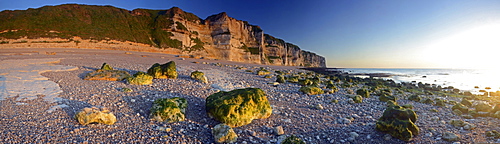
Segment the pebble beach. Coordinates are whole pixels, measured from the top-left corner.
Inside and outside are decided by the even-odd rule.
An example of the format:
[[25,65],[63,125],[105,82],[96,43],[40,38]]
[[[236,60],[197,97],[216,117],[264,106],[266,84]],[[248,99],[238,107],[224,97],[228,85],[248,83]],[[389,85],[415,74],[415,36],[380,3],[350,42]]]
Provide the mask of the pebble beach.
[[[408,142],[403,141],[375,129],[375,124],[386,108],[386,102],[381,102],[376,94],[364,99],[362,103],[350,103],[348,95],[362,87],[362,84],[347,88],[340,87],[338,92],[328,94],[308,95],[299,91],[301,86],[294,83],[268,84],[277,80],[274,71],[284,71],[292,73],[309,72],[290,66],[274,66],[226,61],[175,57],[169,54],[107,50],[60,48],[16,48],[14,49],[0,49],[0,60],[4,62],[43,61],[52,68],[33,73],[29,76],[42,75],[41,81],[51,81],[41,84],[41,89],[47,89],[54,82],[59,88],[44,94],[17,93],[13,95],[8,92],[10,83],[0,81],[1,94],[0,101],[0,143],[215,143],[211,131],[214,126],[220,123],[208,116],[205,110],[205,99],[215,92],[251,87],[263,89],[273,109],[273,113],[269,118],[255,120],[250,124],[234,128],[238,136],[237,143],[276,143],[280,137],[275,131],[276,127],[282,126],[285,135],[294,135],[309,143],[496,143],[497,139],[486,137],[484,132],[492,130],[500,131],[500,120],[492,117],[480,117],[468,119],[456,115],[451,111],[452,104],[448,104],[444,107],[421,103],[401,98],[396,101],[399,105],[410,104],[418,116],[416,123],[421,133]],[[132,74],[141,71],[145,71],[155,63],[164,63],[175,60],[179,77],[175,79],[154,79],[152,85],[130,85],[123,81],[95,81],[83,80],[85,75],[99,68],[104,62],[116,69],[126,71]],[[149,111],[155,99],[181,97],[188,101],[185,122],[165,123],[153,121],[149,118]],[[106,107],[116,116],[117,122],[112,125],[96,124],[80,125],[74,117],[76,112],[84,107]],[[477,128],[468,130],[448,124],[451,119],[458,119],[473,124]],[[189,78],[192,71],[202,71],[208,79],[209,83],[202,83]],[[271,71],[273,77],[267,78],[245,70],[256,71],[262,67]],[[456,141],[444,141],[442,137],[444,132],[452,132],[461,138]],[[452,97],[438,97],[443,100],[460,102],[462,98]],[[0,73],[0,80],[7,75],[11,75],[17,71]],[[24,86],[20,91],[39,87]],[[122,88],[130,88],[133,92],[123,92]],[[23,65],[23,63],[10,64],[1,66]],[[426,95],[425,97],[433,98],[438,96]],[[335,99],[339,103],[331,103]],[[411,95],[407,93],[401,95]]]

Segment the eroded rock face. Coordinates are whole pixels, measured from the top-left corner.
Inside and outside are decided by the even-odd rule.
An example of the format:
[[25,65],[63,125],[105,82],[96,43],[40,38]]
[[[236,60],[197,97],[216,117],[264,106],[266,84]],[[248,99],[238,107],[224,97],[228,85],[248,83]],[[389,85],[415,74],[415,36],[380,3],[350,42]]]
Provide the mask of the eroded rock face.
[[406,141],[410,141],[414,136],[418,135],[419,131],[419,129],[415,124],[417,117],[416,113],[413,110],[404,108],[400,106],[394,104],[392,105],[387,107],[383,114],[383,116],[377,121],[376,125],[376,129],[383,132],[386,132],[396,138]]
[[150,116],[152,119],[157,121],[170,123],[175,122],[184,121],[185,119],[185,115],[186,109],[188,105],[186,99],[177,97],[173,97],[175,98],[164,98],[155,100],[151,109],[151,113]]
[[167,78],[176,79],[178,76],[175,62],[174,61],[170,61],[170,62],[163,64],[156,63],[151,66],[148,70],[147,73],[156,79],[165,79]]
[[204,73],[199,71],[196,71],[192,72],[190,77],[195,80],[199,81],[203,83],[208,83],[208,79],[207,78],[204,74]]
[[227,92],[222,91],[211,95],[207,97],[206,102],[206,110],[208,115],[213,118],[232,127],[237,127],[245,125],[251,123],[253,119],[264,119],[269,117],[272,113],[272,109],[265,93],[265,92],[258,88],[247,88],[243,89],[238,89]]
[[130,76],[130,75],[128,72],[119,70],[115,70],[110,66],[108,64],[104,63],[101,67],[101,69],[99,69],[90,73],[89,73],[85,76],[84,80],[99,80],[116,81],[121,81]]
[[93,123],[101,123],[103,124],[112,125],[116,122],[116,118],[113,113],[112,113],[108,110],[105,108],[101,108],[101,109],[94,107],[90,107],[92,108],[85,108],[78,112],[75,116],[75,117],[81,125],[85,125]]
[[225,124],[217,124],[212,130],[212,135],[214,136],[215,142],[220,143],[232,143],[236,142],[236,141],[238,137],[237,135],[231,127]]

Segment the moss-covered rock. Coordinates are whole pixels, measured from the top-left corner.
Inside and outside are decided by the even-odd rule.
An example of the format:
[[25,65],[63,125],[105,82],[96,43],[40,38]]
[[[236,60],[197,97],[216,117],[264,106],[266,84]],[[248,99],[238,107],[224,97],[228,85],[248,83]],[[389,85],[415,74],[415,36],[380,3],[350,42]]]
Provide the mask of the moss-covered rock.
[[448,141],[456,141],[460,140],[460,137],[457,135],[451,132],[444,132],[442,138],[443,140]]
[[397,99],[395,96],[386,94],[382,94],[381,96],[380,94],[379,100],[385,102],[390,101],[388,100],[396,101]]
[[435,100],[435,104],[433,105],[438,106],[444,107],[445,105],[446,107],[444,100],[436,98]]
[[267,75],[271,74],[271,72],[265,69],[261,69],[256,72],[258,76],[259,75]]
[[328,84],[326,87],[326,88],[332,90],[329,92],[333,93],[337,92],[339,89],[333,84]]
[[377,121],[376,126],[376,130],[389,133],[392,136],[405,141],[409,141],[415,136],[419,134],[419,129],[415,124],[417,117],[416,113],[413,110],[404,108],[400,106],[396,105],[388,107],[387,107],[383,114],[383,116]]
[[464,105],[460,103],[455,105],[452,107],[453,112],[454,111],[456,110],[454,109],[458,110],[463,114],[467,114],[469,111],[468,107],[467,107]]
[[492,106],[487,102],[482,101],[478,102],[478,103],[474,105],[474,108],[477,110],[475,111],[482,112],[490,112],[492,110]]
[[283,75],[277,75],[276,79],[277,77],[276,82],[282,83],[286,83],[286,81]]
[[356,103],[362,103],[363,99],[363,97],[359,95],[354,95],[352,98],[352,100]]
[[370,96],[370,91],[366,89],[359,89],[356,91],[356,95],[357,94],[365,98],[369,98]]
[[161,65],[158,63],[153,64],[148,70],[147,73],[152,76],[156,79],[167,79],[165,78],[175,79],[179,76],[178,75],[176,67],[176,63],[173,61],[171,61],[167,63]]
[[133,92],[133,90],[129,88],[122,88],[121,91],[124,92]]
[[100,108],[93,107],[89,108],[87,107],[78,112],[75,116],[75,117],[81,125],[85,125],[93,123],[100,123],[108,125],[112,125],[116,122],[116,118],[113,113],[112,113],[108,110],[104,108],[98,109]]
[[285,139],[281,140],[278,141],[279,144],[305,144],[305,142],[301,139],[300,138],[293,135],[286,137]]
[[301,79],[303,80],[299,80],[299,83],[298,81],[299,85],[304,86],[308,86],[313,85],[313,82],[311,80],[307,79]]
[[485,134],[487,137],[500,138],[500,133],[499,132],[495,130],[490,130],[492,131],[486,131]]
[[296,76],[288,76],[287,79],[288,82],[293,83],[298,83],[299,82],[299,78]]
[[236,141],[238,137],[237,135],[231,127],[227,125],[222,123],[215,126],[212,130],[212,134],[214,137],[216,143],[231,143],[236,142]]
[[429,98],[427,98],[423,100],[422,99],[421,103],[428,104],[434,104],[434,101]]
[[114,70],[111,66],[106,63],[103,63],[103,64],[100,69],[103,70]]
[[105,62],[101,67],[101,69],[99,69],[90,73],[89,73],[85,76],[84,80],[99,80],[116,81],[121,81],[130,76],[130,75],[128,72],[119,70],[113,70],[113,68],[107,64]]
[[185,115],[186,109],[188,105],[186,99],[177,97],[173,97],[175,98],[164,98],[158,99],[153,102],[153,105],[150,111],[151,111],[150,118],[157,121],[161,122],[165,122],[169,123],[183,121],[185,120]]
[[206,102],[206,108],[207,114],[215,119],[232,127],[237,127],[245,125],[251,123],[253,119],[261,119],[268,118],[272,113],[272,109],[264,91],[258,88],[247,88],[243,89],[237,89],[232,91],[226,92],[222,91],[211,95],[207,97]]
[[153,83],[153,77],[143,72],[137,72],[137,73],[132,76],[134,77],[129,77],[128,76],[127,81],[129,84],[140,85],[149,85]]
[[311,95],[323,94],[325,92],[322,89],[314,86],[304,86],[302,87],[298,90],[306,94]]
[[412,96],[408,97],[408,100],[419,102],[421,101],[421,97],[418,95],[410,95]]
[[190,77],[193,79],[203,83],[208,83],[208,79],[207,78],[204,74],[204,73],[199,71],[195,71],[193,72],[192,72]]
[[471,107],[472,105],[472,103],[468,100],[464,98],[463,98],[461,102],[460,103],[468,107]]
[[451,120],[450,120],[449,124],[450,124],[456,127],[461,127],[465,126],[465,122],[459,119],[453,119]]

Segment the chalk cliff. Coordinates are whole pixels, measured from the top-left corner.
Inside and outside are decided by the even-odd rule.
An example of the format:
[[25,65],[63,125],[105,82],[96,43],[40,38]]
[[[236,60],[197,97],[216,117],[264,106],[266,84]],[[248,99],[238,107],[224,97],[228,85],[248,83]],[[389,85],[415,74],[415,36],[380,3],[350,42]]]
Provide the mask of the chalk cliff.
[[267,34],[258,26],[252,25],[247,22],[230,17],[224,12],[202,19],[193,14],[176,7],[166,10],[159,10],[137,9],[130,11],[109,6],[96,6],[68,4],[56,6],[47,6],[36,9],[30,9],[23,11],[0,11],[0,21],[5,22],[0,27],[0,40],[3,40],[1,45],[15,44],[4,40],[10,39],[29,38],[66,38],[71,40],[75,37],[93,40],[93,42],[116,40],[144,44],[164,50],[172,54],[191,55],[197,57],[201,57],[233,61],[275,65],[318,67],[325,67],[325,58],[314,53],[302,50],[297,46]]

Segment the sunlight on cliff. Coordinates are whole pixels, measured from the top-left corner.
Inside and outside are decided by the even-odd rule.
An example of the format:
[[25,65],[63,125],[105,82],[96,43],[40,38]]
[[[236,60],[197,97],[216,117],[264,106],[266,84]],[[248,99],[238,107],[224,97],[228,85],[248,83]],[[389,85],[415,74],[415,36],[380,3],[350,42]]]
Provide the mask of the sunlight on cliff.
[[483,25],[459,32],[443,39],[438,40],[427,46],[424,50],[425,59],[430,62],[435,63],[444,67],[453,68],[470,68],[493,69],[500,69],[493,64],[498,61],[498,57],[500,45],[500,28],[500,22],[491,23]]

